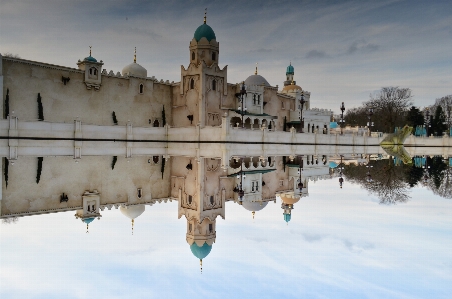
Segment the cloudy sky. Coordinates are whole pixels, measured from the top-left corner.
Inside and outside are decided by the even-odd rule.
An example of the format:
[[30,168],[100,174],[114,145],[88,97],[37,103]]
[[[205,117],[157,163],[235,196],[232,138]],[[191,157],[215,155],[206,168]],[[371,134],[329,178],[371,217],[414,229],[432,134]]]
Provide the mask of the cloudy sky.
[[148,69],[148,76],[176,82],[180,80],[180,65],[187,66],[189,59],[188,46],[195,30],[202,23],[204,11],[208,7],[208,24],[213,28],[220,43],[220,66],[228,65],[228,82],[238,83],[254,72],[255,63],[259,63],[259,72],[273,85],[281,86],[285,76],[285,68],[291,61],[295,68],[295,79],[302,88],[311,92],[313,104],[318,107],[334,109],[338,113],[339,102],[344,101],[347,108],[359,105],[383,86],[411,87],[414,103],[419,106],[431,105],[435,99],[452,93],[452,3],[448,1],[402,1],[394,0],[372,1],[293,1],[289,0],[233,1],[179,1],[175,0],[161,1],[67,1],[45,0],[35,1],[13,0],[0,0],[0,53],[12,53],[26,59],[73,67],[89,53],[89,46],[93,46],[93,56],[104,61],[106,70],[120,71],[133,60],[133,48],[137,47],[139,63]]
[[210,254],[203,260],[203,275],[200,274],[199,262],[192,254],[185,240],[186,219],[177,219],[177,203],[157,204],[147,209],[135,222],[135,234],[131,235],[130,220],[114,209],[102,212],[102,218],[91,223],[89,235],[85,233],[85,225],[71,212],[20,218],[16,224],[0,224],[0,298],[257,298],[413,298],[449,298],[452,291],[452,200],[439,197],[423,187],[412,188],[408,203],[393,205],[378,204],[379,200],[359,187],[346,182],[341,190],[336,179],[309,183],[309,197],[304,198],[295,205],[289,225],[284,222],[280,202],[270,203],[252,219],[251,212],[229,201],[226,206],[226,220],[217,219],[217,237]]

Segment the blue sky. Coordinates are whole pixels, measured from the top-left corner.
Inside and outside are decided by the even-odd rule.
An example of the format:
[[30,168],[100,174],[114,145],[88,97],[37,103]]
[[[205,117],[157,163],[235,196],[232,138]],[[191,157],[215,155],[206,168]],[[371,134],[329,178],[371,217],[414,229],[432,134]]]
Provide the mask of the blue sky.
[[431,105],[435,99],[452,93],[452,61],[450,53],[452,46],[452,3],[448,1],[272,1],[125,1],[113,0],[108,2],[43,0],[39,1],[0,0],[0,53],[10,52],[27,59],[74,67],[77,61],[88,55],[89,45],[93,46],[93,56],[104,61],[106,70],[120,71],[133,60],[133,48],[137,47],[139,63],[148,69],[148,75],[176,82],[180,80],[180,65],[188,66],[188,46],[195,30],[202,22],[204,8],[208,7],[208,24],[213,28],[220,43],[220,66],[228,65],[228,81],[236,84],[254,72],[255,63],[259,62],[259,72],[273,85],[281,86],[285,76],[285,68],[291,61],[295,68],[295,79],[300,86],[312,93],[313,106],[337,110],[343,100],[348,108],[359,105],[369,99],[369,95],[384,86],[411,87],[415,105]]
[[204,259],[202,276],[199,271],[199,262],[192,254],[185,240],[186,219],[177,219],[177,206],[176,202],[146,207],[145,213],[136,219],[135,234],[131,235],[130,220],[114,209],[102,212],[103,217],[91,223],[90,233],[86,235],[84,224],[73,217],[73,212],[20,218],[16,224],[1,224],[0,262],[2,267],[0,274],[0,297],[5,298],[174,298],[201,296],[212,298],[448,298],[452,289],[452,239],[452,201],[440,198],[423,187],[413,189],[408,203],[396,205],[379,205],[377,199],[359,187],[346,182],[342,190],[335,179],[311,182],[309,186],[310,195],[296,204],[290,224],[284,223],[279,200],[256,213],[254,222],[250,212],[233,203],[227,203],[225,220],[217,219],[217,239],[209,256]]

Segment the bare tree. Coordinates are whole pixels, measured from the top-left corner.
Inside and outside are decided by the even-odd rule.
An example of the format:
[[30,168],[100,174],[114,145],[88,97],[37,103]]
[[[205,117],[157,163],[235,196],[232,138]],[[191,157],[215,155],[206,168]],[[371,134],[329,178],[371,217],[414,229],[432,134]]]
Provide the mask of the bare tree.
[[18,217],[9,217],[11,218],[6,218],[2,219],[2,224],[16,224],[18,221]]
[[435,104],[430,107],[431,111],[436,111],[437,106],[441,106],[444,113],[446,117],[446,123],[449,129],[452,125],[452,95],[448,95],[441,98],[436,99]]
[[21,57],[17,54],[15,54],[8,52],[5,53],[1,55],[4,57],[16,58],[20,58]]
[[405,121],[405,115],[409,108],[412,104],[411,99],[411,91],[409,88],[389,87],[383,87],[376,95],[370,95],[370,100],[363,105],[368,109],[372,108],[374,111],[374,118],[376,123],[381,127],[383,132],[394,132],[395,126],[403,126]]

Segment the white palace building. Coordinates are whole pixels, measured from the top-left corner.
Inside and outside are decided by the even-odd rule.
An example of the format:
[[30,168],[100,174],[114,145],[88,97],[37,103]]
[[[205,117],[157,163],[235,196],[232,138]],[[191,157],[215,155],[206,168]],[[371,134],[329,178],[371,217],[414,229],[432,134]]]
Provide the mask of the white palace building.
[[[308,194],[308,181],[329,177],[329,157],[338,154],[338,146],[349,153],[364,154],[384,153],[378,145],[381,137],[330,134],[331,111],[312,108],[311,95],[294,82],[294,66],[288,65],[282,90],[272,86],[256,71],[237,85],[227,82],[227,68],[219,66],[220,50],[216,35],[205,19],[190,39],[187,67],[181,66],[181,82],[169,82],[149,77],[146,69],[134,60],[119,73],[107,72],[103,61],[90,55],[77,61],[77,69],[10,57],[0,57],[0,85],[3,92],[3,103],[0,107],[3,117],[0,121],[0,151],[3,174],[0,213],[1,218],[17,217],[73,210],[77,218],[88,224],[101,217],[104,209],[118,208],[133,221],[145,211],[145,205],[152,205],[157,202],[178,201],[178,218],[185,216],[187,223],[186,239],[194,255],[201,259],[207,255],[216,239],[216,220],[218,216],[225,217],[225,202],[233,201],[254,214],[273,201],[280,200],[285,222],[289,222],[294,204]],[[303,190],[298,188],[301,179]]]

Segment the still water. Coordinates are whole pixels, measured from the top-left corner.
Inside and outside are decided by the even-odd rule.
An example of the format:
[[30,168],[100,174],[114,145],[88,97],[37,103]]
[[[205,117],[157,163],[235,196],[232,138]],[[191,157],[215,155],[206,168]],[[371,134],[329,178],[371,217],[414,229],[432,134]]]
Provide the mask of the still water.
[[[133,234],[131,220],[114,207],[100,212],[101,217],[89,223],[89,233],[86,233],[85,223],[74,217],[74,211],[10,218],[1,224],[1,297],[6,298],[174,298],[199,296],[215,298],[448,298],[452,288],[452,168],[445,157],[414,157],[412,165],[405,165],[396,158],[366,157],[354,157],[345,154],[328,157],[322,161],[321,155],[304,157],[303,170],[304,194],[294,205],[288,222],[280,196],[261,202],[249,209],[237,199],[225,201],[225,219],[216,217],[216,237],[209,254],[203,258],[202,268],[187,242],[187,221],[185,217],[178,219],[179,202],[175,200],[146,205],[144,213],[134,219]],[[295,178],[300,172],[300,160],[297,156],[275,161],[275,173],[291,172]],[[11,167],[22,167],[18,163],[10,167],[8,190],[14,187],[15,174]],[[272,177],[265,172],[261,181],[267,181],[261,192],[273,186]],[[45,158],[43,163],[49,165],[42,175],[43,183],[48,176],[48,169],[57,167]],[[174,161],[168,171],[177,172]],[[19,187],[18,194],[6,193],[10,196],[21,196]],[[344,180],[341,189],[339,181],[341,176]],[[246,180],[253,178],[249,172]]]

